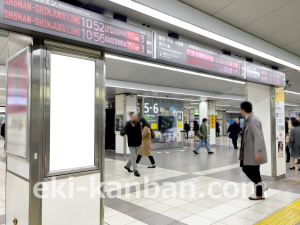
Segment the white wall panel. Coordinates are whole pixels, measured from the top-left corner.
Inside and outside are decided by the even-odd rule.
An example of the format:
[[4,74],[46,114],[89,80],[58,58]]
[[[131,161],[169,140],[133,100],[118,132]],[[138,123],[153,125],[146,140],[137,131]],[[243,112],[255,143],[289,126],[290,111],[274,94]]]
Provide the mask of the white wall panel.
[[29,162],[26,161],[12,156],[7,155],[7,170],[8,170],[20,176],[25,178],[25,179],[29,180]]
[[29,182],[26,181],[8,172],[6,174],[7,178],[6,179],[6,224],[13,224],[12,222],[16,217],[18,220],[18,224],[23,225],[29,225],[29,191],[30,193],[29,186]]
[[[91,197],[90,190],[95,189],[100,182],[100,174],[89,175],[76,177],[73,177],[74,191],[74,197],[72,198],[69,197],[70,192],[69,189],[70,184],[69,179],[65,179],[57,180],[56,184],[51,181],[47,181],[46,183],[50,190],[42,194],[52,193],[59,185],[64,185],[61,189],[63,193],[68,197],[62,198],[58,193],[56,198],[52,198],[51,195],[47,198],[43,198],[42,207],[42,215],[43,213],[42,222],[43,225],[76,225],[91,224],[96,225],[100,224],[100,198],[97,194],[96,197]],[[91,179],[94,179],[95,183],[95,187],[91,185]],[[86,188],[86,191],[76,191],[82,188]]]

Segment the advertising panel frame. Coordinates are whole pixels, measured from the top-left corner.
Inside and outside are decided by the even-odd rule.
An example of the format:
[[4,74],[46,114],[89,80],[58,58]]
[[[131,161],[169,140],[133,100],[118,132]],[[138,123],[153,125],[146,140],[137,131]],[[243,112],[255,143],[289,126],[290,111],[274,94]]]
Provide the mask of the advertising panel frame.
[[[22,155],[11,152],[7,150],[7,144],[9,139],[7,133],[8,135],[8,123],[9,117],[7,111],[8,101],[8,97],[6,99],[6,124],[5,128],[6,138],[5,150],[6,154],[26,160],[28,163],[30,160],[30,124],[31,104],[31,73],[32,67],[31,69],[32,64],[31,57],[31,51],[32,49],[30,45],[18,52],[8,59],[6,61],[6,75],[7,73],[6,79],[8,80],[9,73],[8,72],[8,68],[9,68],[8,64],[15,59],[21,55],[25,53],[27,54],[27,102],[26,107],[27,105],[26,114],[26,144],[25,149],[26,147],[26,151],[25,155]],[[8,82],[6,82],[6,96],[8,96],[8,89],[9,90],[8,86]]]

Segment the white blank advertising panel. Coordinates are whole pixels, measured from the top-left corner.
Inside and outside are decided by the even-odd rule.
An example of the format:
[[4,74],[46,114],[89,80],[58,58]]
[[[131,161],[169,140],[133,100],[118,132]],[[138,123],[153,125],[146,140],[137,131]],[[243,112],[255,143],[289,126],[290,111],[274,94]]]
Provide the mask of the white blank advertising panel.
[[[94,166],[94,149],[95,103],[95,61],[93,61],[54,54],[51,55],[50,100],[50,172],[54,171],[71,169],[83,167]],[[78,108],[83,109],[78,111]]]

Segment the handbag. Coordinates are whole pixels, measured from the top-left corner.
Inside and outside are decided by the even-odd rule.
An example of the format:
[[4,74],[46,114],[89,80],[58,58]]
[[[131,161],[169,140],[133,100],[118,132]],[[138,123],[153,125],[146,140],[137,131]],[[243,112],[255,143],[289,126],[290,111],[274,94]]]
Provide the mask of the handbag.
[[156,136],[153,130],[151,129],[150,128],[151,134],[151,139],[152,139],[156,138]]
[[199,139],[204,139],[206,137],[199,131],[197,131],[196,134]]

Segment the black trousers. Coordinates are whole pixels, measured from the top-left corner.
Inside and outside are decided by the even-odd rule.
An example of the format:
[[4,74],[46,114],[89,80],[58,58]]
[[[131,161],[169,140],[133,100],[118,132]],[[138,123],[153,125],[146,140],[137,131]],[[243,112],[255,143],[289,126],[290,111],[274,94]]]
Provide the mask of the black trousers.
[[184,132],[186,133],[186,138],[187,140],[189,136],[188,135],[189,131]]
[[287,155],[286,161],[289,162],[290,162],[290,150],[287,144],[286,149],[286,157]]
[[237,136],[233,138],[232,137],[232,141],[234,148],[237,148],[237,144],[238,136]]
[[[153,166],[155,164],[155,160],[154,160],[153,156],[148,156],[148,157],[152,164]],[[142,157],[141,155],[138,155],[136,161],[137,165],[139,163]]]
[[260,172],[260,167],[259,165],[255,166],[249,166],[243,165],[242,168],[243,171],[247,176],[255,185],[256,192],[256,196],[260,197],[263,196],[263,186],[261,177]]

